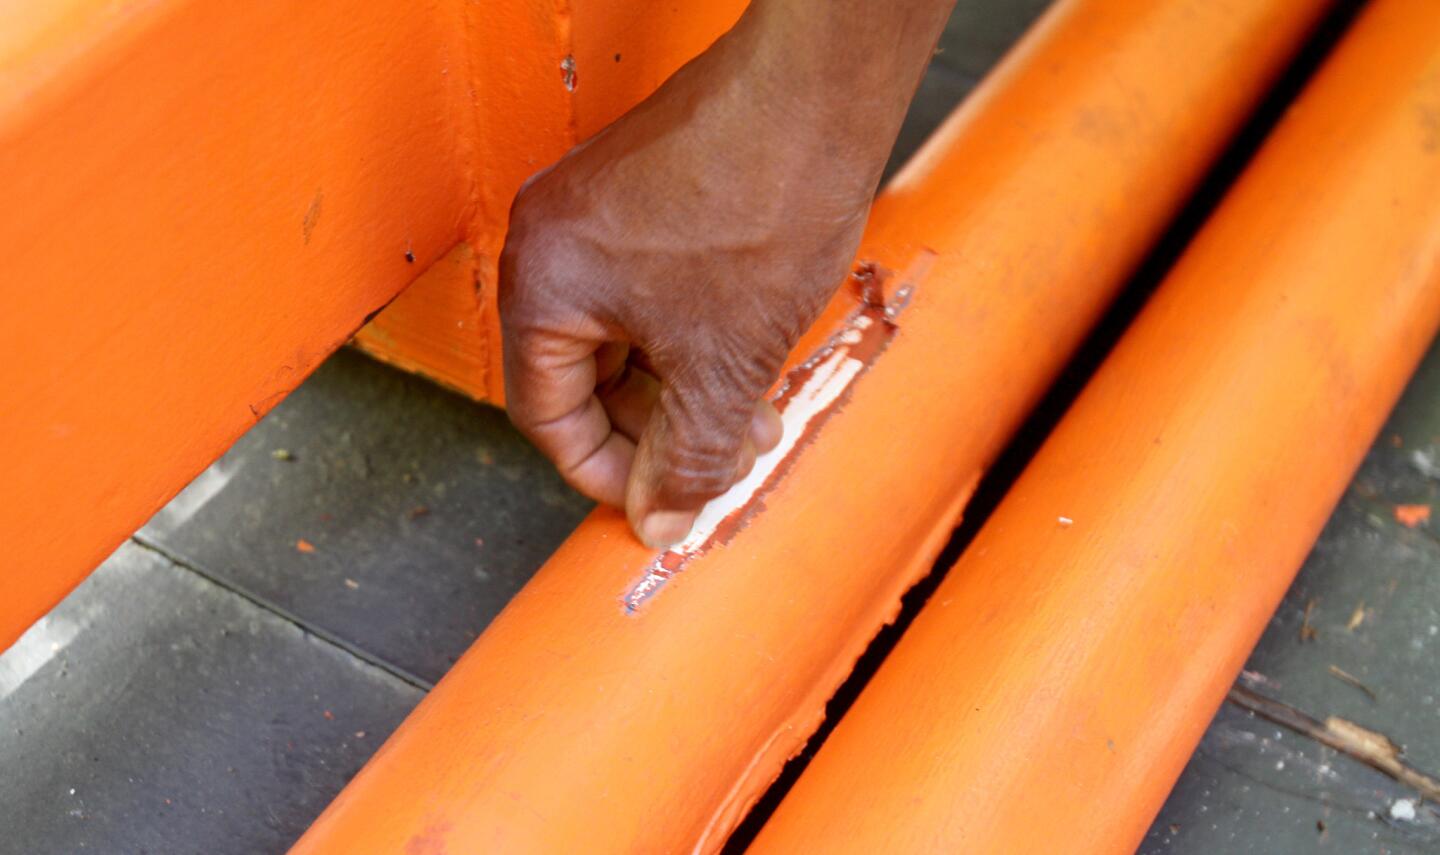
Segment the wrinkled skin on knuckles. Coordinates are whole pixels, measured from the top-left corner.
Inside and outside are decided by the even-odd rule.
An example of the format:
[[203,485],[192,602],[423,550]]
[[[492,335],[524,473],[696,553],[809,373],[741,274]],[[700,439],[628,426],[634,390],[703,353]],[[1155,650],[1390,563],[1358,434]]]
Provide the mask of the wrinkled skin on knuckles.
[[776,380],[787,354],[843,281],[857,247],[882,166],[910,93],[890,97],[895,115],[873,127],[836,127],[837,107],[797,83],[805,78],[766,51],[780,25],[746,17],[730,34],[679,72],[642,104],[526,184],[513,203],[509,232],[500,263],[500,301],[508,405],[513,422],[552,459],[572,487],[601,502],[625,508],[640,539],[657,548],[684,538],[699,509],[748,472],[757,456],[780,441],[780,418],[763,396]]

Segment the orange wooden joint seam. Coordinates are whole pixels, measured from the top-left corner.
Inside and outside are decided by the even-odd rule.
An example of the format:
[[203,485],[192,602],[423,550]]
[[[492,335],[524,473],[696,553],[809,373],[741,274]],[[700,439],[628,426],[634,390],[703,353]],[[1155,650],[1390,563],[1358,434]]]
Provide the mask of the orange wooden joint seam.
[[1108,853],[1134,851],[1440,324],[1440,18],[1433,0],[1377,0],[1363,13],[872,679],[764,828],[752,852]]
[[7,646],[413,278],[462,238],[471,202],[465,174],[456,166],[468,94],[459,3],[444,2],[417,15],[412,4],[391,0],[361,4],[327,0],[299,5],[279,0],[219,4],[190,0],[10,4],[0,23],[24,22],[0,36],[0,179],[8,198],[0,213],[5,277],[0,292],[0,413],[0,493],[7,567],[0,575],[0,650]]
[[1181,0],[1062,0],[887,189],[874,210],[860,257],[888,272],[886,317],[844,292],[799,350],[785,390],[787,430],[799,442],[763,466],[784,476],[749,485],[683,549],[659,556],[640,547],[613,510],[593,514],[529,583],[295,847],[297,853],[422,851],[595,852],[713,851],[814,728],[827,700],[876,630],[894,614],[901,593],[932,564],[976,481],[1325,8],[1322,3],[1263,0],[1227,5]]

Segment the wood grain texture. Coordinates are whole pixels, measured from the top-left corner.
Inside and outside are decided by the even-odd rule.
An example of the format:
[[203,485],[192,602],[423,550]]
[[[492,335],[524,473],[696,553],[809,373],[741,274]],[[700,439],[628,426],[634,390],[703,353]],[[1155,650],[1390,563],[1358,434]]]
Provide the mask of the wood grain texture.
[[8,201],[0,210],[6,280],[0,288],[0,334],[5,356],[0,393],[0,502],[7,555],[0,581],[0,649],[9,643],[409,282],[463,237],[471,190],[460,164],[467,88],[459,4],[453,2],[293,3],[265,0],[236,4],[175,1],[12,3],[0,20],[26,19],[0,39],[0,176]]
[[[619,513],[594,513],[517,597],[300,842],[295,852],[614,852],[713,851],[818,722],[825,702],[914,579],[932,565],[979,475],[1047,385],[1324,8],[1318,3],[1193,0],[1063,0],[891,185],[875,210],[861,255],[916,285],[893,339],[746,524],[726,542],[692,560],[631,614],[623,602],[656,556],[635,543]],[[856,306],[844,292],[797,353],[807,357]]]
[[761,833],[752,852],[1121,852],[1135,849],[1440,323],[1440,19],[1431,0],[1377,0],[1363,13],[892,652]]

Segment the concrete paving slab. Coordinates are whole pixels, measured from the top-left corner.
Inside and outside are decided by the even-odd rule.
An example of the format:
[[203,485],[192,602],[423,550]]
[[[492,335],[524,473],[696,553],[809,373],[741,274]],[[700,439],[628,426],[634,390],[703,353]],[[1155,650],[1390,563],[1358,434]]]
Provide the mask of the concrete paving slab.
[[343,349],[142,529],[139,537],[207,573],[428,682],[437,681],[582,518],[592,505],[565,486],[550,464],[516,433],[502,412],[470,401]]
[[200,853],[215,855],[284,851],[422,697],[422,692],[306,634],[288,622],[137,545],[128,542],[54,611],[0,658],[0,840],[0,853],[39,855],[78,853]]

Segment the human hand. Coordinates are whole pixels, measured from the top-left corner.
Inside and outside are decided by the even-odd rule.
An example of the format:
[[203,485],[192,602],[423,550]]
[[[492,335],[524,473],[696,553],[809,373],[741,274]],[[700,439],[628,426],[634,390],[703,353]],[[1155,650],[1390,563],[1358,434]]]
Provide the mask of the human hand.
[[500,300],[508,408],[513,421],[557,466],[572,487],[601,502],[624,507],[639,538],[653,548],[668,546],[686,536],[700,508],[749,472],[755,458],[780,440],[780,418],[763,396],[776,379],[788,353],[843,280],[859,241],[889,142],[834,133],[833,117],[814,98],[776,85],[774,70],[742,23],[734,32],[674,76],[648,100],[527,184],[516,199],[500,268]]

